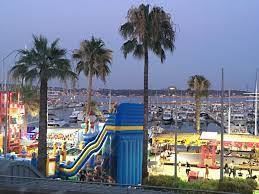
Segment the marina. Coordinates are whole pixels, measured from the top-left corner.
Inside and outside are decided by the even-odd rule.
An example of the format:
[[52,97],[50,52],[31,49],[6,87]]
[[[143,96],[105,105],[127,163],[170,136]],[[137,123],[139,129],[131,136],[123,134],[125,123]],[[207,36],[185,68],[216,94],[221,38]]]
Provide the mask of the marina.
[[258,2],[230,1],[217,1],[209,2],[205,0],[184,2],[179,0],[168,1],[124,1],[123,3],[114,1],[66,1],[59,2],[48,0],[40,1],[4,2],[0,6],[3,22],[0,53],[0,193],[33,193],[38,194],[75,192],[84,194],[119,193],[224,194],[254,194],[259,192],[259,164],[258,67],[258,9]]

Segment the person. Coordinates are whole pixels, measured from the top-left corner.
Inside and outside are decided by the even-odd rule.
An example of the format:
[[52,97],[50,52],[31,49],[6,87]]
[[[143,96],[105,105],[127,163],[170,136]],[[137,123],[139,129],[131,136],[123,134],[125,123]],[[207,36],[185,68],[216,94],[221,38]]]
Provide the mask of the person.
[[180,161],[178,163],[178,171],[179,173],[182,165]]
[[86,169],[85,167],[86,173],[92,171],[92,170],[91,166],[89,162],[86,163]]
[[15,160],[15,159],[14,155],[11,155],[9,159],[10,160]]
[[102,172],[101,166],[96,166],[94,169],[93,177],[93,181],[97,182],[101,182],[101,178]]
[[190,165],[187,161],[186,164],[186,173],[188,177],[190,170],[191,172]]
[[35,152],[33,152],[32,155],[31,161],[31,165],[33,165],[36,169],[37,167],[37,156]]
[[206,163],[205,170],[205,179],[208,179],[209,173],[209,168],[207,164]]
[[234,161],[232,161],[229,166],[229,177],[230,177],[232,173],[234,178],[235,176],[235,170],[234,165]]
[[85,181],[86,179],[85,173],[84,170],[80,170],[79,173],[79,181]]
[[227,174],[229,173],[229,169],[227,159],[224,166],[224,173]]
[[108,176],[108,178],[107,182],[110,183],[115,183],[115,180],[111,177],[113,176]]
[[93,179],[93,168],[92,170],[91,166],[89,162],[87,162],[85,172],[86,170],[86,180],[88,181],[92,181]]
[[248,169],[248,176],[251,177],[252,177],[252,170],[250,166]]
[[95,166],[97,166],[102,164],[102,156],[103,155],[100,154],[96,155],[94,163]]
[[241,177],[243,176],[243,174],[241,170],[242,169],[239,169],[238,176]]
[[165,159],[165,153],[163,152],[160,153],[160,158],[163,159]]
[[187,145],[186,150],[188,153],[190,149],[190,145]]
[[21,155],[23,155],[20,157],[25,158],[26,158],[27,152],[25,146],[22,147]]

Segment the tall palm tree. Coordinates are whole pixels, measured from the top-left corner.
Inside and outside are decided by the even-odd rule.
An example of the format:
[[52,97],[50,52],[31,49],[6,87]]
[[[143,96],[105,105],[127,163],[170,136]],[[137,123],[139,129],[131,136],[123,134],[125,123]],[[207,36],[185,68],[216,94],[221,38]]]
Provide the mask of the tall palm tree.
[[164,11],[161,7],[153,7],[151,10],[149,5],[142,4],[138,7],[134,7],[129,9],[126,23],[120,26],[119,32],[126,41],[121,48],[125,58],[126,58],[129,53],[132,53],[135,58],[144,59],[144,133],[143,160],[142,177],[143,179],[148,176],[147,167],[147,157],[148,135],[147,131],[148,119],[148,77],[149,55],[149,51],[151,51],[160,58],[162,64],[166,58],[165,50],[169,49],[172,53],[175,47],[174,45],[175,37],[175,31],[170,15]]
[[76,75],[73,71],[72,73],[69,61],[66,57],[66,50],[59,47],[59,38],[49,44],[47,38],[40,36],[33,36],[33,47],[30,49],[23,49],[19,50],[19,58],[14,67],[10,71],[14,78],[19,78],[27,82],[39,81],[40,87],[40,100],[39,123],[39,129],[38,152],[38,168],[40,172],[45,175],[46,173],[47,141],[46,143],[47,133],[47,105],[48,99],[47,95],[48,87],[48,82],[50,79],[57,78],[61,80],[64,80],[68,78],[76,78]]
[[75,59],[78,61],[76,69],[76,71],[79,75],[82,71],[88,79],[88,86],[87,107],[87,113],[88,115],[91,110],[91,101],[92,93],[93,77],[95,76],[105,82],[106,78],[109,74],[110,73],[110,69],[109,65],[111,64],[112,56],[112,51],[109,49],[105,48],[105,43],[100,39],[98,39],[94,37],[93,37],[89,40],[85,40],[81,42],[80,47],[79,49],[74,50],[73,57]]
[[200,121],[201,103],[201,98],[203,97],[207,97],[208,95],[208,91],[210,87],[211,84],[209,80],[207,80],[204,76],[200,75],[194,75],[193,77],[192,75],[188,81],[188,85],[190,92],[190,93],[195,99],[195,103],[196,109],[195,113],[196,119],[196,129],[197,133],[200,133]]

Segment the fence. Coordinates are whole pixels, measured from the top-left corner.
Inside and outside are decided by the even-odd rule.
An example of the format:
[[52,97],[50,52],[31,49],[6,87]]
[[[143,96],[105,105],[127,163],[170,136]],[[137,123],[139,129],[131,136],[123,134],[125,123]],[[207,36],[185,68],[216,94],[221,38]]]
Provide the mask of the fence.
[[117,194],[121,193],[126,194],[235,194],[237,193],[222,192],[203,190],[180,189],[176,188],[157,187],[151,186],[135,186],[112,184],[103,183],[83,182],[69,181],[52,179],[40,178],[19,177],[13,176],[6,176],[0,175],[0,188],[2,189],[7,188],[5,189],[28,191],[33,191],[34,194],[38,192],[42,193],[44,192],[49,193],[54,191],[60,193],[73,192],[71,193],[81,192],[79,193],[99,194],[108,193]]

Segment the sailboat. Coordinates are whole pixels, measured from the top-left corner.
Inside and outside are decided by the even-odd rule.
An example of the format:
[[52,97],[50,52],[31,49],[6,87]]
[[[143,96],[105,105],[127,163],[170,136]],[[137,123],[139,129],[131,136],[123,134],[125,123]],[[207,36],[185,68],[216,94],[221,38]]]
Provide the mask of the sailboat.
[[257,127],[258,121],[257,123],[258,119],[258,70],[256,70],[256,75],[255,88],[255,92],[253,93],[245,93],[248,95],[254,95],[255,99],[253,100],[248,100],[246,101],[250,101],[254,102],[254,135],[256,136],[258,135],[258,131]]

